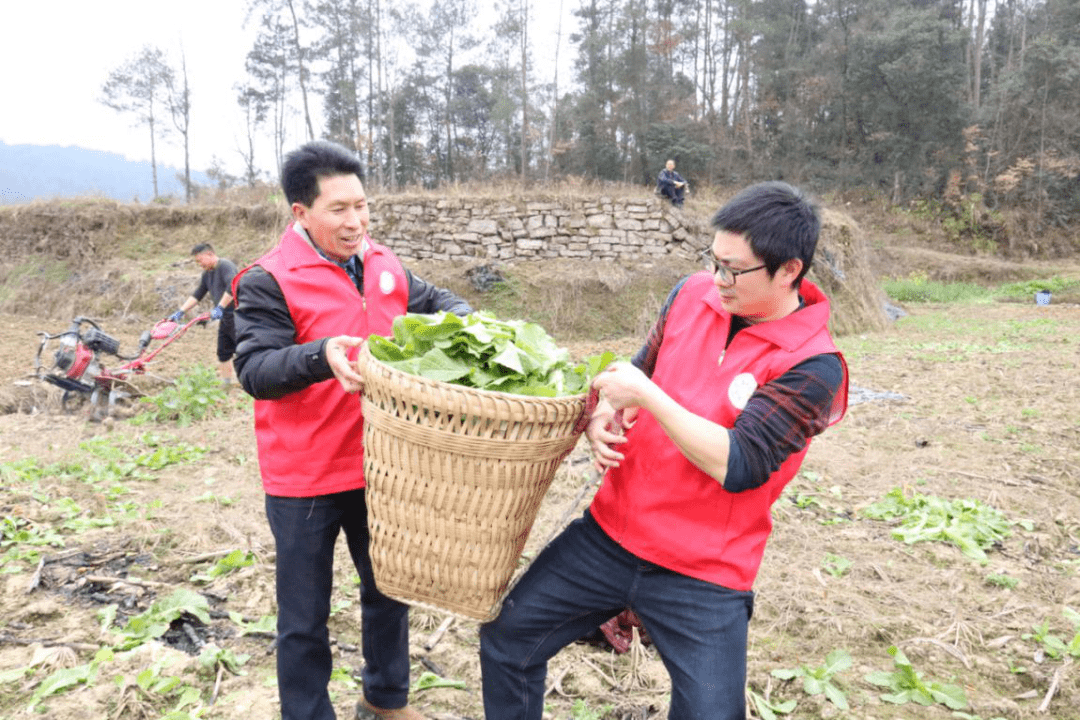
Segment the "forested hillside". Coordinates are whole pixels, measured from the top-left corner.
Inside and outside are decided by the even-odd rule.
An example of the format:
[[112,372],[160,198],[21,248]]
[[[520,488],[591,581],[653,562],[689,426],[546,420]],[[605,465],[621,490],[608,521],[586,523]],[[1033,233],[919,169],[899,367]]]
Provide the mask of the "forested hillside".
[[529,0],[503,2],[495,24],[484,25],[475,0],[446,0],[431,7],[339,0],[314,2],[254,0],[262,31],[248,58],[249,79],[239,102],[250,106],[251,133],[271,133],[286,151],[285,120],[290,113],[302,113],[308,132],[360,148],[379,184],[432,186],[489,177],[493,173],[516,174],[539,180],[561,175],[649,183],[669,156],[693,184],[740,183],[777,176],[827,190],[861,188],[884,190],[895,202],[918,198],[1004,209],[1018,205],[1034,206],[1040,223],[1063,223],[1080,215],[1080,138],[1075,121],[1080,106],[1080,1],[884,0],[576,0],[575,26],[562,28],[562,48],[574,58],[574,77],[553,77],[531,63],[534,44],[557,41],[531,34],[535,16],[556,8]]

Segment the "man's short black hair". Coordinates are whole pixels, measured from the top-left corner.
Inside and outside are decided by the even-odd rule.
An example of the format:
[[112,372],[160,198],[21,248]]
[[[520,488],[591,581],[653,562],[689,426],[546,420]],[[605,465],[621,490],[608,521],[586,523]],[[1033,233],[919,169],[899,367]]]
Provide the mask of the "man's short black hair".
[[205,252],[214,252],[212,245],[208,243],[201,243],[194,246],[191,251],[191,255],[194,256],[201,254]]
[[794,258],[802,259],[802,271],[792,284],[795,288],[811,267],[820,231],[821,223],[816,204],[801,190],[783,182],[771,181],[753,185],[741,191],[718,211],[710,223],[715,230],[745,235],[754,254],[762,259],[770,275],[774,275],[783,263]]
[[310,208],[319,194],[319,182],[321,178],[355,174],[362,182],[364,178],[362,164],[357,156],[341,145],[327,141],[312,141],[287,154],[281,173],[281,185],[289,204],[299,203]]

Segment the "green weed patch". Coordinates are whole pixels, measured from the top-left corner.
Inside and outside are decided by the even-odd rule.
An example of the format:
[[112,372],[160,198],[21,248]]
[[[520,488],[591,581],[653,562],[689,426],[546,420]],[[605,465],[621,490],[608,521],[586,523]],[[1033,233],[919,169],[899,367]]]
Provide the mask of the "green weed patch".
[[[999,511],[973,499],[946,500],[938,497],[915,493],[909,497],[896,487],[885,498],[865,508],[862,512],[866,517],[877,520],[897,522],[898,526],[892,530],[892,536],[908,544],[930,541],[949,543],[959,547],[964,555],[983,563],[987,562],[986,549],[1012,535],[1011,527],[1016,523],[1010,521]],[[1019,523],[1031,530],[1030,523]]]

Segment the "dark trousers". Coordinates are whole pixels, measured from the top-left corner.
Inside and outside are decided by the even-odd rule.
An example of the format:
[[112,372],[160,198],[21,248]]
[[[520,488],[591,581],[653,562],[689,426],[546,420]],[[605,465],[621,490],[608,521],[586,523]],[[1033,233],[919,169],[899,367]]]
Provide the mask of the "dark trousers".
[[235,330],[234,313],[231,308],[224,310],[222,317],[219,321],[216,353],[219,362],[226,362],[232,359],[235,353],[236,346],[235,337]]
[[668,717],[672,720],[745,720],[747,631],[753,603],[753,593],[736,591],[667,570],[632,555],[616,544],[588,514],[569,526],[536,560],[508,596],[498,618],[480,628],[480,651],[485,717],[500,720],[541,720],[547,661],[561,649],[629,606],[639,615],[672,680],[671,702]]
[[677,187],[672,183],[660,183],[658,189],[661,195],[667,198],[676,206],[683,206],[684,200],[685,186]]
[[340,531],[344,531],[352,559],[361,580],[360,588],[364,694],[371,704],[389,709],[406,706],[409,686],[408,606],[383,595],[376,589],[370,560],[365,491],[357,490],[330,495],[305,498],[266,496],[266,512],[276,545],[276,594],[278,609],[277,671],[282,720],[333,720],[336,716],[326,689],[333,669],[327,622],[330,614],[335,542]]

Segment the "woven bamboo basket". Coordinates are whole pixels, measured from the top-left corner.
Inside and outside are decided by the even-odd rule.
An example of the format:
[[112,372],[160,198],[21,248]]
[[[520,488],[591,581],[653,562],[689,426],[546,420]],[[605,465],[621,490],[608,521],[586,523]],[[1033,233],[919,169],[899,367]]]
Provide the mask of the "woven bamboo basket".
[[364,343],[357,361],[365,382],[362,400],[364,419],[364,471],[366,480],[371,559],[379,591],[404,602],[429,607],[484,622],[497,616],[541,502],[560,464],[577,442],[581,430],[575,427],[585,408],[586,396],[540,398],[474,389],[415,376],[387,366],[372,357]]

